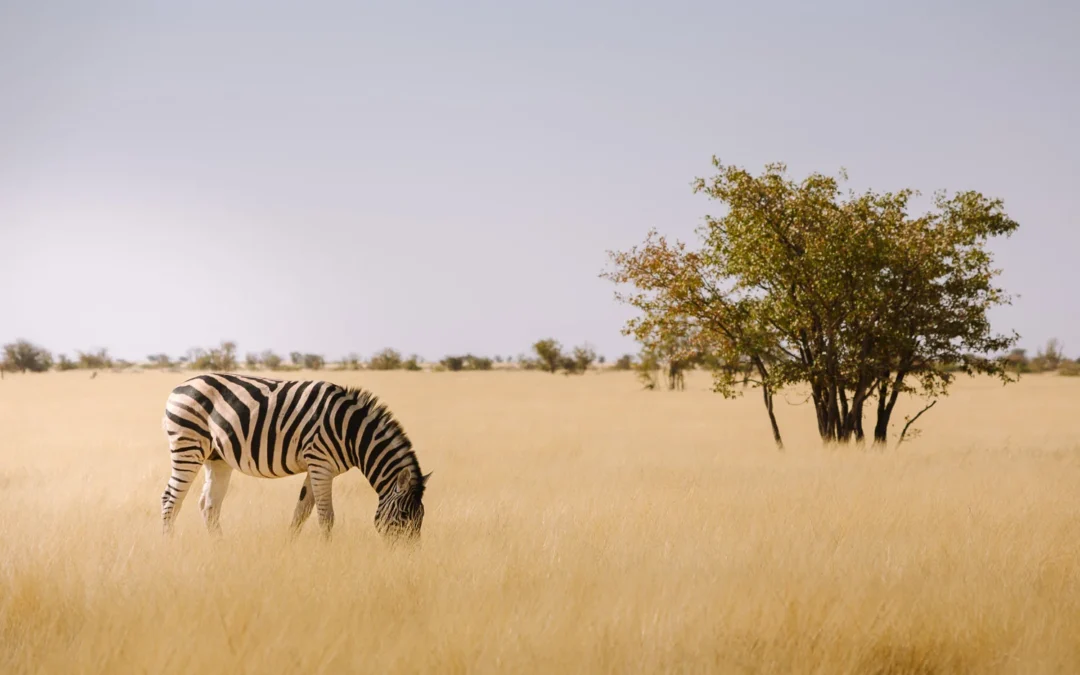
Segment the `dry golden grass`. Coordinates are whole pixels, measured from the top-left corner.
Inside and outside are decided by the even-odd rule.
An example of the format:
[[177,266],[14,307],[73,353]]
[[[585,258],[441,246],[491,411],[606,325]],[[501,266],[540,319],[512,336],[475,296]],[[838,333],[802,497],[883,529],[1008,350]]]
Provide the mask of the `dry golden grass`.
[[986,379],[966,381],[919,422],[925,435],[897,451],[822,450],[814,440],[809,406],[779,406],[788,452],[773,451],[758,396],[730,403],[707,391],[708,377],[692,373],[684,393],[643,392],[628,373],[569,378],[535,373],[325,373],[326,378],[374,388],[404,422],[431,477],[422,547],[414,552],[387,550],[372,529],[375,495],[358,472],[337,479],[335,540],[322,543],[313,522],[293,546],[284,537],[302,478],[263,480],[235,475],[223,512],[224,537],[214,542],[205,532],[196,503],[200,479],[182,509],[175,540],[160,537],[159,500],[168,472],[167,450],[159,422],[166,394],[185,374],[70,374],[7,377],[0,388],[0,673],[195,672],[395,672],[1080,673],[1080,380],[1032,376],[1006,389]]

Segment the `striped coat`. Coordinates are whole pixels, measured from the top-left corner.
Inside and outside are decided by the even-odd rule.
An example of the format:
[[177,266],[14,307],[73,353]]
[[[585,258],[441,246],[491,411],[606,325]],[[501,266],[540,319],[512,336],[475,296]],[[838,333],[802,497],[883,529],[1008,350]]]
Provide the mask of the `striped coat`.
[[199,504],[208,530],[218,532],[221,507],[233,470],[255,477],[274,478],[307,473],[292,520],[292,533],[298,532],[314,507],[323,530],[328,537],[333,526],[332,479],[353,467],[360,468],[380,498],[375,517],[375,528],[386,537],[418,538],[424,514],[422,499],[428,476],[422,475],[411,441],[389,411],[369,392],[321,381],[286,381],[228,373],[211,373],[192,378],[175,387],[166,401],[163,423],[170,449],[171,475],[162,497],[163,530],[168,533],[200,466],[207,468]]

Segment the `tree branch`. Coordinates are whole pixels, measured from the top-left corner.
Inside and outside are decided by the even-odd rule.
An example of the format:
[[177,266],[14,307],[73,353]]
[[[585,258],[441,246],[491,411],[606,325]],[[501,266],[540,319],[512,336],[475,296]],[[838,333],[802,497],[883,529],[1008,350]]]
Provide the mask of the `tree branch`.
[[898,448],[903,442],[909,427],[924,413],[931,408],[937,403],[937,399],[935,399],[921,410],[915,416],[908,420],[903,428],[897,443]]

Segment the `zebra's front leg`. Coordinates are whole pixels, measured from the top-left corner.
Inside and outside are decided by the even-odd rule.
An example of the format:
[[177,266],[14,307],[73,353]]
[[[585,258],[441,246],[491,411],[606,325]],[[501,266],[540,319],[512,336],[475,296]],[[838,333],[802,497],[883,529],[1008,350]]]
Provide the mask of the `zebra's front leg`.
[[309,473],[306,477],[300,492],[298,501],[294,511],[294,516],[290,528],[290,536],[294,537],[298,535],[302,527],[311,513],[315,505],[315,500],[311,484],[311,478]]
[[333,474],[316,469],[311,467],[308,474],[321,529],[326,540],[330,539],[334,521],[334,513],[332,501],[332,486]]

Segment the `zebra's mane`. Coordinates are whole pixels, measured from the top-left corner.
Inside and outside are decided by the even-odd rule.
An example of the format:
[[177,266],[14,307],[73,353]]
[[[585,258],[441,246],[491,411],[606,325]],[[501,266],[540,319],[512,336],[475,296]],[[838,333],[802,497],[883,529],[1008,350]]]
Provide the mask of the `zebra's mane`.
[[377,396],[371,392],[361,387],[344,387],[346,394],[357,405],[364,407],[370,406],[368,414],[383,422],[389,434],[399,437],[409,453],[410,460],[409,465],[414,470],[417,480],[413,488],[411,496],[418,500],[423,497],[425,480],[421,473],[420,466],[410,439],[402,426],[384,403],[380,402]]
[[404,429],[384,403],[380,402],[377,396],[371,392],[360,387],[344,387],[346,394],[356,405],[369,408],[369,415],[384,423],[389,433],[393,434],[402,439],[406,446],[411,450],[412,444]]

